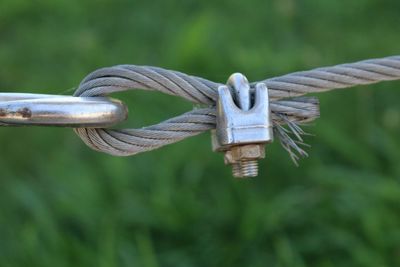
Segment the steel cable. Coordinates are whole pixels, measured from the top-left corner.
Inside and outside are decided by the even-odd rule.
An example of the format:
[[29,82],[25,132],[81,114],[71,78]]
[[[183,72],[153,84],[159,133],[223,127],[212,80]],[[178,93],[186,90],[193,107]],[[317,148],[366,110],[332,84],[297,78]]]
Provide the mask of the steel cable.
[[[205,108],[199,108],[162,122],[158,124],[138,129],[115,130],[111,129],[77,128],[75,131],[87,145],[96,150],[119,156],[133,155],[138,153],[155,149],[170,144],[211,129],[215,128],[215,104],[217,97],[217,88],[222,85],[205,79],[174,71],[148,66],[120,65],[112,67],[99,69],[88,75],[82,82],[74,95],[79,96],[102,96],[112,93],[134,89],[155,90],[168,94],[178,96],[197,104],[205,105]],[[275,131],[284,148],[294,155],[291,151],[292,148],[301,155],[306,153],[299,147],[302,143],[301,134],[305,133],[296,125],[309,122],[319,117],[319,104],[317,99],[313,97],[300,97],[309,93],[315,93],[384,81],[400,79],[400,55],[378,59],[374,59],[293,73],[261,81],[267,85],[271,101],[271,109]],[[284,132],[283,124],[289,124],[289,130]],[[294,134],[296,140],[294,141],[289,137],[288,133]]]

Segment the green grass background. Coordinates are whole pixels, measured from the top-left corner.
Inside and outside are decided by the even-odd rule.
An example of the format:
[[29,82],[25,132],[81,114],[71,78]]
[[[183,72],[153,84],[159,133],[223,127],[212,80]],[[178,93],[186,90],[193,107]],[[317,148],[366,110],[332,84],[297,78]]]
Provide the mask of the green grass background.
[[[97,266],[101,267],[124,266],[159,267],[265,266],[300,267],[363,266],[367,267],[400,266],[400,82],[387,82],[379,84],[320,94],[322,118],[306,129],[316,136],[307,138],[309,157],[300,161],[300,168],[295,166],[277,142],[267,147],[267,159],[260,163],[260,177],[249,180],[234,180],[221,155],[211,152],[209,133],[152,152],[122,159],[95,152],[86,147],[70,129],[54,128],[0,128],[0,266]],[[0,0],[0,91],[60,94],[71,94],[84,76],[97,68],[119,64],[153,65],[178,70],[223,83],[232,72],[241,71],[252,81],[300,70],[376,57],[400,54],[400,0],[316,1],[311,0],[237,1],[146,1]],[[132,91],[115,95],[130,106],[130,119],[125,125],[139,127],[177,115],[192,108],[190,104],[178,98],[151,92]]]

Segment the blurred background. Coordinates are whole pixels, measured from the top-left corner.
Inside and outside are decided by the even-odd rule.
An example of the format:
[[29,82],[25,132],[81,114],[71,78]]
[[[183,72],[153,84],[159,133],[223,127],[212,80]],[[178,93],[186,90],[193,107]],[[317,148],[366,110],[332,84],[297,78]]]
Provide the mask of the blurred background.
[[[385,83],[320,94],[322,117],[305,130],[316,135],[306,138],[310,157],[300,161],[297,168],[277,142],[267,147],[267,159],[261,162],[259,177],[249,180],[236,180],[231,177],[231,170],[223,164],[223,156],[212,152],[208,133],[147,153],[131,157],[119,158],[91,151],[70,129],[52,128],[0,128],[0,266],[141,266],[145,267],[178,266],[300,266],[400,266],[400,82]],[[181,71],[224,83],[231,73],[240,71],[253,81],[301,70],[377,57],[400,54],[400,0],[318,1],[307,0],[241,1],[141,1],[1,0],[0,8],[0,90],[31,93],[72,94],[85,75],[98,68],[120,64],[152,65]],[[130,109],[130,120],[122,126],[140,127],[177,115],[192,108],[191,104],[178,98],[154,92],[132,91],[113,96],[126,102]]]

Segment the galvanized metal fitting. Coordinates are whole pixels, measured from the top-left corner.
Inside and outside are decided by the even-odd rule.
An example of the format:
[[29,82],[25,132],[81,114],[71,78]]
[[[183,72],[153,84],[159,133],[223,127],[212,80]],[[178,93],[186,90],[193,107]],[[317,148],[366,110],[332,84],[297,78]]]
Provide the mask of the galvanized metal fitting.
[[15,93],[0,93],[0,126],[25,126],[23,125],[75,127],[103,128],[112,126],[126,119],[128,111],[126,107],[121,101],[105,97],[81,97],[53,95]]
[[225,164],[232,165],[233,177],[253,177],[258,175],[258,160],[265,157],[265,144],[273,141],[273,134],[269,103],[268,90],[264,83],[257,83],[254,92],[251,92],[250,84],[245,76],[239,73],[235,73],[230,76],[226,86],[219,86],[218,91],[217,112],[216,129],[212,131],[212,141],[213,151],[225,152]]

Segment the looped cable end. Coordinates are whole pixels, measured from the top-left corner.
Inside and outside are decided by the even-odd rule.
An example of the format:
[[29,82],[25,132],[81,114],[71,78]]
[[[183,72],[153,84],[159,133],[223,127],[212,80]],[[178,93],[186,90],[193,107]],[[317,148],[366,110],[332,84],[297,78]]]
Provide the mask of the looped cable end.
[[[210,108],[193,110],[181,115],[156,124],[138,129],[91,129],[79,128],[74,130],[84,142],[92,149],[117,156],[127,156],[149,151],[174,143],[209,130],[216,129],[216,101],[219,95],[218,88],[224,85],[198,77],[171,70],[148,66],[123,65],[99,69],[88,75],[81,83],[74,95],[79,96],[85,96],[96,97],[122,91],[143,89],[144,90],[154,90],[164,93],[181,97],[194,103],[206,105]],[[237,102],[242,109],[250,110],[252,106],[262,107],[261,103],[255,103],[251,96],[259,94],[258,100],[265,99],[263,105],[268,105],[271,110],[270,116],[274,125],[285,124],[289,121],[298,123],[311,121],[317,117],[318,111],[318,103],[309,101],[305,98],[300,99],[277,100],[269,85],[262,82],[257,86],[249,84],[242,74],[234,74],[228,82],[228,86],[242,84],[246,86],[239,91],[240,97],[231,101]],[[268,99],[262,96],[264,91],[269,95]],[[251,168],[246,171],[253,170],[255,168]]]

